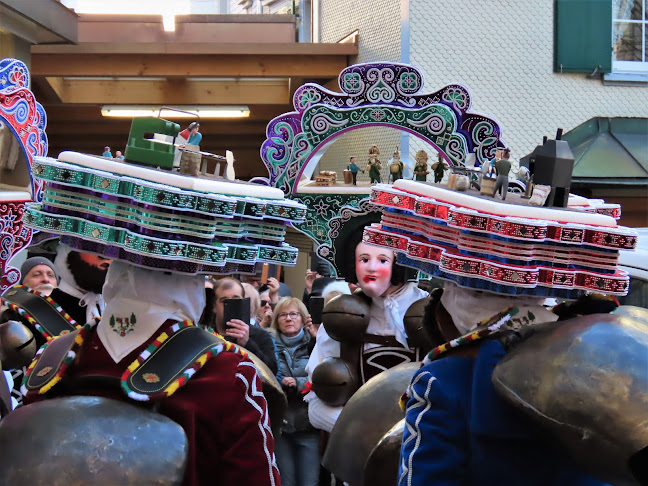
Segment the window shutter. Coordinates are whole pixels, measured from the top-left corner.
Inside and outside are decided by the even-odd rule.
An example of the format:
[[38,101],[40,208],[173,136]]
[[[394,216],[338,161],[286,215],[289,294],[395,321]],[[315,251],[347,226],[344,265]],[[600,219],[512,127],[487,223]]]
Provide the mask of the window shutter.
[[612,0],[554,0],[554,72],[593,72],[598,65],[600,73],[611,73],[612,61]]

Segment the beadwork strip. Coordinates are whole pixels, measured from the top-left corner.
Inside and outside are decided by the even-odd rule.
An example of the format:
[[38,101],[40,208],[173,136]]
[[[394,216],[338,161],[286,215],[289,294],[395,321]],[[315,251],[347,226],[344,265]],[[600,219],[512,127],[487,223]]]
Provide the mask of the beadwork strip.
[[608,249],[620,249],[631,250],[635,248],[637,243],[637,234],[634,229],[623,227],[604,227],[528,218],[495,215],[481,212],[474,208],[459,207],[449,203],[408,193],[385,185],[378,185],[372,189],[371,202],[384,207],[400,210],[410,214],[421,216],[434,222],[443,223],[460,230],[481,232],[494,236],[533,242],[541,242],[548,240],[571,245],[585,245]]
[[533,295],[534,291],[524,289],[546,288],[540,295],[568,298],[581,294],[585,291],[594,291],[616,295],[627,295],[629,278],[626,272],[618,270],[613,274],[604,274],[586,270],[537,266],[513,266],[494,261],[490,259],[459,254],[456,248],[439,244],[434,244],[397,233],[387,231],[379,225],[373,225],[365,229],[363,239],[367,243],[390,248],[397,252],[399,262],[422,271],[430,275],[448,279],[468,287],[515,295],[524,294]]
[[462,231],[448,226],[427,221],[421,218],[403,213],[398,214],[391,212],[382,215],[382,227],[387,231],[410,237],[407,252],[413,258],[425,258],[416,247],[410,248],[411,245],[437,243],[456,248],[458,252],[512,264],[519,265],[575,266],[607,273],[615,273],[618,261],[618,251],[584,248],[561,244],[550,241],[531,243],[522,243],[515,239],[509,240],[490,238],[482,233]]
[[95,191],[98,195],[110,195],[130,199],[129,203],[133,202],[158,206],[176,210],[183,210],[224,217],[237,215],[257,219],[268,218],[290,222],[301,222],[305,220],[306,207],[292,200],[270,200],[251,197],[229,196],[185,190],[166,185],[88,168],[47,158],[41,158],[34,162],[33,171],[34,176],[45,181],[78,188]]
[[114,259],[124,261],[141,267],[185,274],[209,274],[228,275],[233,273],[248,274],[255,274],[257,269],[255,264],[244,264],[229,262],[220,267],[192,262],[179,259],[163,259],[148,255],[125,251],[124,249],[114,245],[108,245],[67,235],[61,237],[61,241],[76,250],[98,254]]

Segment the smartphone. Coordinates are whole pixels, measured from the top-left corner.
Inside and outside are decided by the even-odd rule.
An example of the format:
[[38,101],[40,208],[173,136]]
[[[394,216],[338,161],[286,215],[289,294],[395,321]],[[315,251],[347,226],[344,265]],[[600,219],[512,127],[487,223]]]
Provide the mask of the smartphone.
[[316,252],[311,252],[310,255],[310,270],[313,271],[318,271],[318,266],[319,266],[323,263],[321,257],[318,256]]
[[320,275],[326,277],[330,276],[330,269],[328,264],[325,260],[318,256],[316,252],[311,252],[310,257],[311,255],[311,261],[310,270],[316,272]]
[[241,320],[249,325],[250,323],[250,297],[239,299],[227,299],[223,301],[224,311],[224,322],[225,324],[233,319]]
[[261,279],[260,284],[267,284],[268,278],[273,277],[279,281],[281,266],[274,264],[270,264],[264,263],[262,269]]
[[324,297],[318,296],[311,296],[309,299],[309,311],[313,324],[322,324],[322,313],[324,305]]

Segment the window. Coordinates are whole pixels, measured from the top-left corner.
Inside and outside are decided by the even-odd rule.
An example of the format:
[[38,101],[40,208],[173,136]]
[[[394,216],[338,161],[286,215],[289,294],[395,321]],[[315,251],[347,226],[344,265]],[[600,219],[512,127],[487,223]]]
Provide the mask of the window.
[[648,34],[648,0],[613,0],[612,12],[613,16],[613,72],[644,73],[648,72],[648,58],[647,54]]

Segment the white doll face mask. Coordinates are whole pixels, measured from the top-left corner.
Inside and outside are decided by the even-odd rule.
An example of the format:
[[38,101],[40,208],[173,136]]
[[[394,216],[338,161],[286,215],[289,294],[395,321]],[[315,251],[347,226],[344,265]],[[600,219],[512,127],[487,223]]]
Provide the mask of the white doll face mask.
[[356,256],[356,275],[359,285],[365,294],[371,298],[381,296],[391,287],[392,266],[394,259],[394,253],[386,249],[366,244],[362,242],[356,248],[355,252]]

